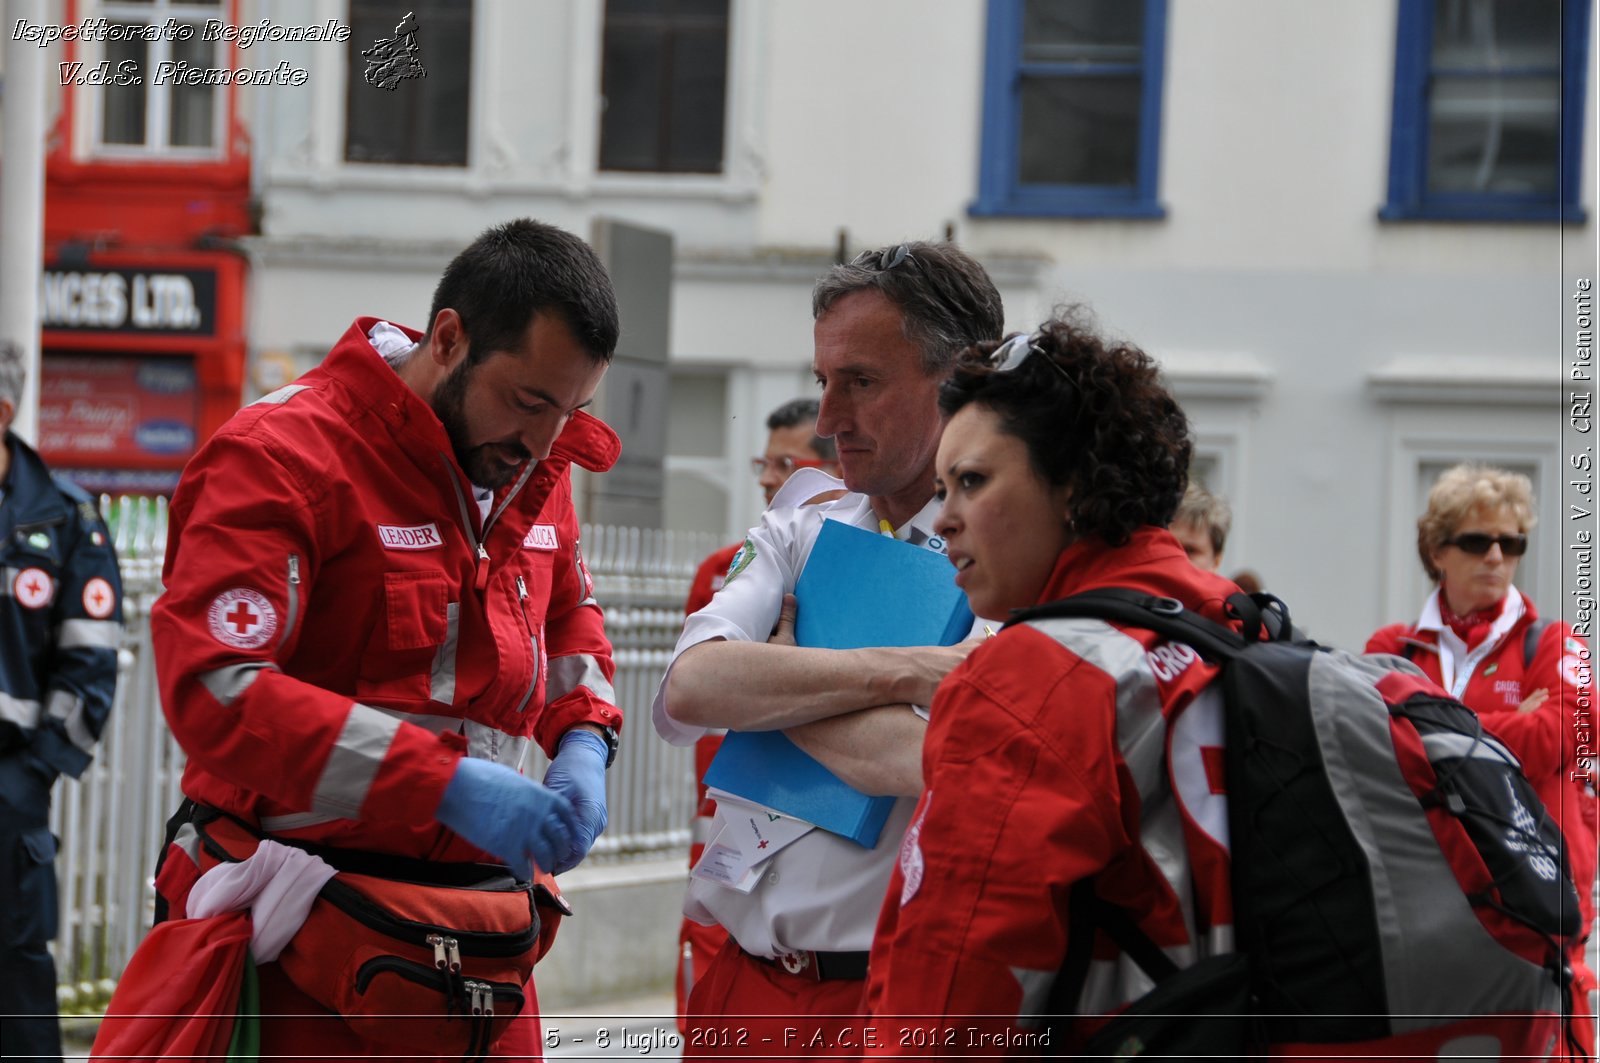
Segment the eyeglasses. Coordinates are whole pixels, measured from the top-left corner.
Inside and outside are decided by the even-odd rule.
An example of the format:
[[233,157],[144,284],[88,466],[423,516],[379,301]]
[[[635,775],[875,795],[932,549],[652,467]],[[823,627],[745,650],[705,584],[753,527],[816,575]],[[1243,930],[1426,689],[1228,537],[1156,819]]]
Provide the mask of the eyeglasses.
[[[990,354],[988,360],[995,372],[1000,373],[1012,372],[1018,369],[1034,354],[1044,354],[1043,350],[1030,335],[1019,333],[1004,342]],[[1046,355],[1044,359],[1064,380],[1070,381],[1066,370]]]
[[785,475],[792,473],[797,468],[808,468],[825,466],[831,463],[825,459],[814,459],[796,458],[785,455],[774,458],[756,457],[751,459],[751,470],[758,476],[763,475],[769,467],[778,472]]
[[1498,545],[1505,557],[1519,557],[1526,553],[1528,542],[1527,534],[1517,534],[1494,536],[1484,533],[1463,533],[1445,541],[1444,545],[1454,546],[1469,554],[1476,556],[1485,556],[1492,546]]
[[892,248],[864,251],[851,260],[851,266],[860,266],[881,271],[891,270],[908,261],[916,262],[911,253],[909,244],[903,243]]

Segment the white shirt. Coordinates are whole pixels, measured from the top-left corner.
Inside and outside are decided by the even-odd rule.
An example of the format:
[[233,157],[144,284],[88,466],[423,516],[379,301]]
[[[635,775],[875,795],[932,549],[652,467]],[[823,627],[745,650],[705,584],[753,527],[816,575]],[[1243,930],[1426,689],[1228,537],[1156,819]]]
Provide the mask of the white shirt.
[[1462,697],[1474,671],[1482,661],[1497,649],[1525,612],[1522,594],[1512,587],[1502,602],[1501,610],[1480,644],[1469,652],[1464,642],[1443,619],[1440,603],[1441,589],[1435,589],[1426,601],[1415,629],[1437,632],[1442,684],[1457,700]]
[[[697,922],[722,924],[746,951],[766,958],[797,951],[865,951],[870,948],[877,918],[900,843],[917,800],[909,797],[897,799],[873,850],[816,828],[771,856],[762,879],[749,894],[692,877],[683,912]],[[879,521],[867,497],[853,492],[821,505],[799,504],[820,493],[841,488],[842,482],[814,469],[802,469],[790,477],[748,537],[730,577],[708,605],[688,618],[674,652],[673,662],[690,647],[714,638],[765,643],[777,621],[784,593],[791,593],[825,519],[839,520],[856,527],[878,531]],[[652,704],[653,721],[660,735],[677,746],[691,744],[707,730],[678,722],[667,713],[665,677]],[[944,554],[945,546],[932,527],[940,503],[933,499],[895,534],[900,538]],[[712,826],[713,838],[725,822],[721,807]]]

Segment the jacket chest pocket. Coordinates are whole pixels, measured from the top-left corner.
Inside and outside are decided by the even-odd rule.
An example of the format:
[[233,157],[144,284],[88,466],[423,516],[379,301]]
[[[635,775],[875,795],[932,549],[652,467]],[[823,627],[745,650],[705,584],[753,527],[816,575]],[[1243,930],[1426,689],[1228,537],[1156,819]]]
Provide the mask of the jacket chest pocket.
[[416,700],[435,699],[440,693],[435,677],[442,651],[453,633],[449,580],[438,572],[392,572],[384,574],[382,610],[378,617],[381,629],[371,633],[362,661],[357,694]]
[[533,632],[537,632],[548,613],[552,589],[555,555],[547,551],[525,549],[521,552],[520,563],[516,571],[525,593],[520,595],[527,620]]
[[396,652],[435,648],[445,640],[448,628],[448,583],[443,575],[432,572],[391,572],[384,575],[385,615],[385,644],[387,649]]

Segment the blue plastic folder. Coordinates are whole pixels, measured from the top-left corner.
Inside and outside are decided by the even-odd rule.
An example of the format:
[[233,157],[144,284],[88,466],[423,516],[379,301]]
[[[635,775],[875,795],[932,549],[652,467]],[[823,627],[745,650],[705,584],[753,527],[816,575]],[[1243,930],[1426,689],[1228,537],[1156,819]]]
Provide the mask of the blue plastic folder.
[[[879,646],[951,645],[967,635],[974,621],[964,595],[954,584],[955,572],[947,558],[937,552],[839,522],[825,521],[795,588],[797,601],[796,642],[803,646],[840,649]],[[869,797],[850,787],[777,731],[743,732],[730,732],[705,774],[706,784],[818,826],[869,848],[874,847],[895,799],[891,797]]]

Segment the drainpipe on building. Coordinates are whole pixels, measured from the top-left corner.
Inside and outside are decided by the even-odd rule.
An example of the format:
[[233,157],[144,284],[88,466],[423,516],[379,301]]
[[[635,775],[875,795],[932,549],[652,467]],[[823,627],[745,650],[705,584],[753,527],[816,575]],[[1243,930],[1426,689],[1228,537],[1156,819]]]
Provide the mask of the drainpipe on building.
[[[0,339],[16,343],[26,355],[27,379],[12,430],[36,445],[40,365],[40,313],[39,296],[43,251],[44,170],[46,129],[45,100],[48,74],[45,50],[35,41],[14,39],[19,35],[7,31],[3,45],[3,82],[0,86],[0,252]],[[8,30],[20,21],[36,26],[49,23],[47,0],[4,0],[4,25]]]

